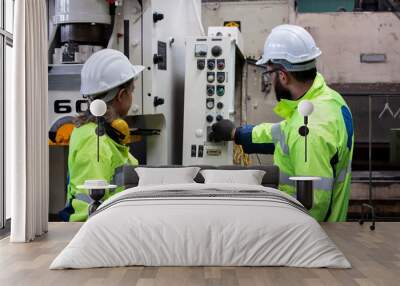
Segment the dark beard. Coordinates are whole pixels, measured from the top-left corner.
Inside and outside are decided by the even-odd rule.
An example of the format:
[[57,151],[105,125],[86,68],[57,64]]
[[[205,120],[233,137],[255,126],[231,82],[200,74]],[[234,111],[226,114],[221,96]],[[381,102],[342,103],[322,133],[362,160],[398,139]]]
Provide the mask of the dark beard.
[[291,92],[287,89],[283,87],[279,79],[279,77],[276,81],[274,88],[276,96],[276,98],[278,102],[282,99],[292,100]]

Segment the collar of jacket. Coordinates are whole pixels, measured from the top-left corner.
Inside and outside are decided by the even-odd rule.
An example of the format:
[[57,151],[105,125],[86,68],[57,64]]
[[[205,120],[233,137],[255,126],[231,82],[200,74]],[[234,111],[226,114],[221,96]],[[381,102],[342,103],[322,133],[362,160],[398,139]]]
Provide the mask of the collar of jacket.
[[319,91],[325,87],[325,81],[323,77],[320,73],[317,73],[317,75],[311,87],[306,93],[304,96],[303,96],[298,100],[288,100],[284,99],[280,100],[274,109],[274,112],[279,116],[285,119],[289,119],[293,114],[296,110],[299,103],[303,100],[310,100],[318,96],[320,93]]

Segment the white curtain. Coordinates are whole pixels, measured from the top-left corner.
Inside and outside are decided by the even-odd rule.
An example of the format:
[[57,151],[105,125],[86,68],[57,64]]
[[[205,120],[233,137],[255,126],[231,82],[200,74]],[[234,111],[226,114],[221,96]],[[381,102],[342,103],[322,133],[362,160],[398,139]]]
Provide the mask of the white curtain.
[[45,0],[16,0],[15,4],[14,33],[14,50],[13,95],[6,99],[6,187],[10,188],[12,204],[11,217],[11,233],[10,242],[26,242],[30,241],[46,232],[48,228],[48,159],[47,126],[48,85],[47,70],[48,60],[47,53],[48,49],[47,34],[47,9]]

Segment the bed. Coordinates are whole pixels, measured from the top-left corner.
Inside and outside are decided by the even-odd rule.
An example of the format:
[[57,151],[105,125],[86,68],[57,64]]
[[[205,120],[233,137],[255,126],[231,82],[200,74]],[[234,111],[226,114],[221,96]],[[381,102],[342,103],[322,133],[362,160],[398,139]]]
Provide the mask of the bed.
[[[313,218],[308,215],[307,211],[298,201],[276,189],[279,181],[279,172],[276,167],[257,167],[266,171],[261,185],[229,184],[206,184],[199,173],[195,179],[196,183],[144,186],[138,186],[138,177],[133,167],[124,167],[116,178],[118,185],[126,185],[126,190],[105,201],[81,228],[74,238],[50,265],[50,269],[112,267],[137,265],[152,266],[272,266],[350,268],[350,263]],[[223,166],[219,169],[238,169],[238,167]],[[210,166],[201,166],[202,169],[215,168]]]

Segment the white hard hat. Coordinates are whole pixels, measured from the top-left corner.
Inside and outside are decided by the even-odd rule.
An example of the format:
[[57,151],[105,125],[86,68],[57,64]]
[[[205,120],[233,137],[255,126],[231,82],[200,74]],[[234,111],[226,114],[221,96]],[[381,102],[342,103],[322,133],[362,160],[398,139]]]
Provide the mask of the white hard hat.
[[[264,47],[264,52],[262,58],[257,63],[258,65],[267,63],[269,61],[281,64],[289,71],[297,71],[306,70],[315,67],[315,59],[321,55],[321,52],[311,35],[301,26],[285,24],[275,27],[267,38]],[[302,63],[307,63],[303,65]]]
[[[103,49],[93,54],[85,63],[82,69],[81,76],[81,94],[85,96],[91,96],[104,93],[110,91],[136,77],[143,71],[144,67],[139,65],[132,65],[128,58],[122,52],[112,49]],[[107,96],[109,101],[115,94],[111,97]]]

